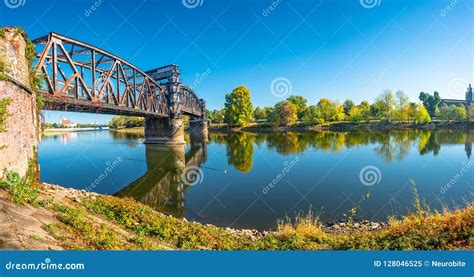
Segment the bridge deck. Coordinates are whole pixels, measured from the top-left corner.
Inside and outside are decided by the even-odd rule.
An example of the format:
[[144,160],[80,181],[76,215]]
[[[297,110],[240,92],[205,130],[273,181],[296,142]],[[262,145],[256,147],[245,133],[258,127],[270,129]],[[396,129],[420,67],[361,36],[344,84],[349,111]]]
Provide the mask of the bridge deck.
[[110,104],[100,103],[94,104],[88,100],[84,100],[66,97],[57,97],[43,92],[43,97],[45,104],[43,108],[45,110],[63,111],[76,112],[82,112],[103,114],[118,115],[131,116],[148,117],[152,117],[163,118],[168,117],[168,114],[157,114],[159,113],[143,110],[138,110],[134,108],[127,107]]

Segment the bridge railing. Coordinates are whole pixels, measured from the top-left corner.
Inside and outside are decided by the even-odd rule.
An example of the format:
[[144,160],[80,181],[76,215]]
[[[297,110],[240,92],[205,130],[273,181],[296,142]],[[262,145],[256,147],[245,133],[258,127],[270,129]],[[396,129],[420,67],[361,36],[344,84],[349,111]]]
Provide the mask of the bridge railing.
[[166,90],[152,78],[132,64],[118,57],[99,48],[71,38],[54,33],[33,41],[36,47],[36,71],[44,75],[46,81],[42,91],[46,101],[47,108],[52,109],[97,112],[115,114],[164,117],[169,115],[169,111]]

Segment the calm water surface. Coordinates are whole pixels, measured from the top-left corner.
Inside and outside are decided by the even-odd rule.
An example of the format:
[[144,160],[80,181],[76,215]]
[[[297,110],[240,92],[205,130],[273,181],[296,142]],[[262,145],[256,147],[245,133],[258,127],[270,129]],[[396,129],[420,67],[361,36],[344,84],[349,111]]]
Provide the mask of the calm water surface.
[[411,130],[407,131],[308,132],[269,133],[261,134],[247,133],[231,134],[211,133],[207,141],[200,138],[187,137],[185,146],[172,148],[144,145],[142,136],[104,131],[68,133],[43,137],[39,150],[42,181],[107,194],[132,197],[164,213],[205,223],[242,228],[270,229],[275,227],[277,219],[311,211],[317,212],[325,222],[345,219],[351,208],[360,206],[356,219],[384,220],[391,215],[404,215],[411,209],[413,201],[413,187],[408,180],[413,180],[420,196],[432,209],[440,209],[444,206],[457,209],[474,200],[474,163],[471,159],[472,144],[474,131],[446,131]]

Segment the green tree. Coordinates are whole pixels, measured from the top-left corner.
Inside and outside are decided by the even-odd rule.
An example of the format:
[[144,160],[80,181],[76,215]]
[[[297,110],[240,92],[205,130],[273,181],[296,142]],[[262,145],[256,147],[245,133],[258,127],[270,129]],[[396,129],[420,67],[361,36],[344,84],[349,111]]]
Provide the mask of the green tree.
[[140,127],[144,126],[144,118],[139,117],[123,116],[114,116],[109,122],[108,126],[112,129],[127,128]]
[[287,98],[287,101],[291,102],[296,107],[297,111],[297,115],[299,120],[303,119],[305,113],[307,109],[307,100],[302,96],[289,96],[291,97]]
[[368,102],[369,101],[362,101],[360,105],[357,107],[360,109],[363,120],[367,122],[370,121],[371,116],[371,112],[370,105]]
[[456,106],[452,109],[454,109],[454,120],[458,122],[466,121],[467,119],[467,111],[465,106],[463,105],[459,105],[461,106]]
[[355,104],[352,100],[348,99],[343,103],[344,112],[346,116],[349,116],[351,111],[355,106]]
[[[414,102],[410,102],[408,106],[409,106],[408,110],[409,114],[409,118],[413,119],[413,122],[416,122],[416,118],[419,110],[419,104],[418,104]],[[422,105],[423,107],[425,106],[423,105]],[[426,111],[426,108],[425,109]],[[431,117],[430,118],[431,120]]]
[[381,119],[387,120],[390,123],[393,116],[394,110],[396,103],[394,95],[392,91],[390,90],[385,90],[376,98],[376,102],[374,103],[377,113],[376,111],[377,116]]
[[350,121],[355,122],[361,122],[364,118],[362,110],[359,106],[354,106],[356,107],[352,107],[349,112],[349,117],[348,117]]
[[431,117],[435,116],[436,111],[438,107],[442,100],[437,91],[435,91],[433,95],[424,92],[420,92],[419,99],[419,100],[423,102],[424,105],[428,111]]
[[313,105],[312,105],[310,106],[309,106],[303,117],[303,120],[313,123],[319,124],[324,122],[323,121],[320,111],[320,110],[317,106]]
[[467,120],[467,114],[466,107],[463,105],[458,106],[452,105],[449,106],[445,104],[444,104],[440,106],[439,111],[440,118],[445,121],[450,122],[451,120],[459,122]]
[[265,110],[266,109],[263,109],[259,107],[255,108],[253,115],[255,120],[263,120],[267,119],[267,115],[268,116]]
[[439,117],[443,120],[449,122],[453,119],[454,119],[454,111],[452,107],[445,104],[443,104],[439,106]]
[[239,127],[247,125],[248,123],[252,121],[253,113],[253,108],[250,95],[250,91],[244,86],[240,86],[235,89],[231,93],[226,95],[225,100],[225,113],[224,118],[225,122],[230,126],[237,126]]
[[267,117],[273,112],[274,108],[272,107],[264,107],[263,109],[265,113],[267,116]]
[[474,105],[470,105],[469,107],[466,107],[467,111],[467,119],[470,121],[474,120]]
[[217,110],[210,111],[206,110],[206,115],[209,120],[213,123],[215,123],[220,124],[224,122],[224,112],[225,111],[216,109]]
[[428,111],[424,105],[423,104],[419,104],[416,108],[416,114],[415,119],[416,123],[422,124],[429,123],[431,122],[431,118]]
[[281,101],[276,104],[274,108],[273,114],[271,118],[272,122],[279,125],[287,126],[297,121],[297,108],[292,102],[288,101]]
[[396,95],[396,107],[395,116],[397,120],[405,122],[408,122],[410,118],[410,104],[408,96],[406,95],[404,91],[400,90],[398,90],[395,95]]
[[332,101],[326,98],[321,98],[317,105],[319,112],[324,122],[340,120],[344,120],[344,116],[343,107],[335,102]]

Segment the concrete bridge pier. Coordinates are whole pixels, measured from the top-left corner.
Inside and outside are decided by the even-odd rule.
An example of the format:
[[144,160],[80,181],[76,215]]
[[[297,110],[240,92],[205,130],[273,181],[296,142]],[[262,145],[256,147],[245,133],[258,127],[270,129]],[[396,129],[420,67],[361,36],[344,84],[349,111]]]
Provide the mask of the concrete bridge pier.
[[184,123],[182,118],[165,118],[145,117],[145,144],[173,145],[185,144],[184,135]]
[[189,132],[191,137],[196,139],[196,140],[204,142],[204,143],[208,141],[208,123],[207,119],[203,118],[199,118],[199,119],[190,120],[189,125]]

